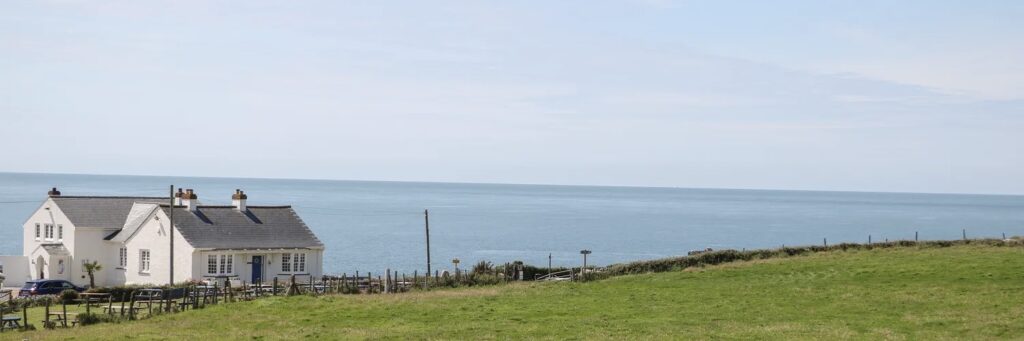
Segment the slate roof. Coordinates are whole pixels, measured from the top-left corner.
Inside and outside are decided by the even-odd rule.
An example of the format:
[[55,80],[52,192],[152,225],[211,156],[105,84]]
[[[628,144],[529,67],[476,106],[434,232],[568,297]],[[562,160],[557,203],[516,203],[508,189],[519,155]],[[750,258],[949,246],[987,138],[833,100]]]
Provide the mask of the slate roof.
[[57,196],[51,197],[60,209],[75,226],[117,229],[122,228],[134,203],[139,202],[166,202],[167,198],[151,197],[111,197],[89,196]]
[[[290,206],[247,206],[248,212],[241,212],[230,206],[207,206],[199,205],[194,214],[182,206],[175,206],[174,211],[174,224],[186,240],[195,248],[226,249],[277,249],[323,247],[320,241]],[[160,209],[166,214],[170,209],[169,205],[163,204]]]
[[65,256],[70,255],[70,253],[63,244],[43,244],[39,245],[50,255],[59,256]]
[[[324,247],[320,241],[290,206],[247,206],[248,212],[240,212],[232,206],[222,206],[198,205],[196,213],[189,212],[184,206],[174,206],[174,224],[188,242],[195,248],[226,249],[276,249]],[[111,197],[89,196],[57,196],[51,197],[75,226],[117,229],[104,239],[111,240],[121,233],[134,203],[157,203],[166,215],[170,208],[165,197]]]

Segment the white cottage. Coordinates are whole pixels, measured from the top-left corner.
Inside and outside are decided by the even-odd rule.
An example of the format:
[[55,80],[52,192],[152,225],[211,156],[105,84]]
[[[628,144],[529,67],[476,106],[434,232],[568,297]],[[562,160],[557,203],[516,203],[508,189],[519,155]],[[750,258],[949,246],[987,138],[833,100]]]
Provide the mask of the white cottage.
[[24,224],[24,256],[0,256],[8,286],[19,285],[29,279],[64,279],[80,285],[88,285],[89,280],[82,264],[97,260],[104,268],[95,275],[96,286],[131,284],[167,284],[171,279],[171,249],[170,216],[173,209],[174,247],[173,258],[173,282],[225,278],[250,283],[270,280],[274,277],[284,279],[293,275],[319,277],[322,273],[322,259],[324,246],[290,206],[246,206],[247,195],[238,189],[232,196],[232,204],[227,206],[201,205],[193,190],[179,191],[172,209],[168,198],[146,197],[64,196],[55,188],[48,193],[48,197]]

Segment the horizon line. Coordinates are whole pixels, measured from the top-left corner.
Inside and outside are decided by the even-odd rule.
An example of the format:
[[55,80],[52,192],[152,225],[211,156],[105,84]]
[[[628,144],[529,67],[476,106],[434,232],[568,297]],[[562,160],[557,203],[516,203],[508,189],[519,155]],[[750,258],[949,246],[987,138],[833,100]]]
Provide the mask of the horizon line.
[[0,171],[0,174],[49,175],[98,176],[158,177],[170,178],[175,177],[210,179],[274,180],[307,181],[360,182],[400,183],[439,184],[491,185],[566,187],[626,188],[659,189],[710,190],[757,191],[779,191],[833,193],[863,193],[886,194],[923,194],[946,195],[971,195],[994,196],[1024,196],[1024,193],[988,193],[966,192],[920,192],[898,191],[861,190],[799,189],[759,188],[702,187],[682,186],[660,186],[571,184],[537,183],[491,182],[464,182],[442,181],[402,180],[341,179],[310,178],[268,177],[240,177],[218,176],[183,175],[124,174],[106,173],[75,173],[53,172],[22,172]]

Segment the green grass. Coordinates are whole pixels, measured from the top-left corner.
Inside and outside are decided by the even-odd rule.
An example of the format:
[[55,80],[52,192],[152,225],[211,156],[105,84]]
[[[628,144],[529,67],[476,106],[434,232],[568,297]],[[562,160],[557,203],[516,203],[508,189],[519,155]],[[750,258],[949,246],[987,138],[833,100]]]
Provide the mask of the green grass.
[[497,339],[515,338],[544,339],[700,339],[717,338],[740,339],[1010,339],[1024,336],[1024,248],[968,245],[943,248],[902,248],[827,252],[788,258],[748,262],[666,273],[624,276],[588,283],[538,283],[393,295],[276,298],[221,306],[128,323],[99,325],[67,330],[0,334],[0,339],[205,339],[387,338],[392,339]]

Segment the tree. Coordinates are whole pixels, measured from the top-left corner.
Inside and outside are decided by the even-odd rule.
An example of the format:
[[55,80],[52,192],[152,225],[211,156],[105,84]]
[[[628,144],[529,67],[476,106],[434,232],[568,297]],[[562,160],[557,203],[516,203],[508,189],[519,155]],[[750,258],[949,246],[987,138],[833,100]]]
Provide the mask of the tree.
[[95,287],[94,277],[95,273],[102,270],[104,268],[96,260],[91,262],[86,262],[83,267],[89,277],[90,283],[90,288]]

